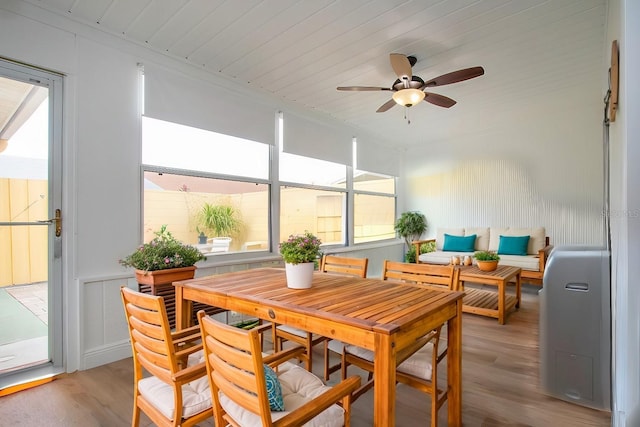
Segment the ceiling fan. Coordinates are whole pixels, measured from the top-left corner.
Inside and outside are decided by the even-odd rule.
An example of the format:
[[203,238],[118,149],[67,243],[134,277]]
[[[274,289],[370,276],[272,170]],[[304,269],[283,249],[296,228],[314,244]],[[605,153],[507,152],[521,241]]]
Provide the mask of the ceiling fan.
[[337,87],[338,91],[393,91],[392,99],[380,106],[375,112],[384,112],[397,104],[407,107],[410,107],[424,100],[439,107],[449,108],[456,104],[456,101],[445,96],[430,92],[425,92],[428,88],[455,83],[484,75],[484,69],[478,66],[455,71],[436,77],[425,82],[422,78],[412,75],[412,67],[417,61],[416,57],[395,53],[391,53],[390,58],[391,65],[398,78],[390,87],[353,86]]

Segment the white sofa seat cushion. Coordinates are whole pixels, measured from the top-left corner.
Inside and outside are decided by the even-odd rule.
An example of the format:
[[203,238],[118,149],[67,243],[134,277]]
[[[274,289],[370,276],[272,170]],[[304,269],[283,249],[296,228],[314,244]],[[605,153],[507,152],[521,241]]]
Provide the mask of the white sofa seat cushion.
[[[540,267],[539,262],[539,257],[535,255],[519,256],[521,255],[500,255],[500,260],[498,264],[518,267],[524,270],[533,271],[539,271]],[[437,251],[421,254],[419,257],[420,262],[434,264],[449,264],[452,256],[458,256],[462,259],[466,256],[473,256],[474,253],[462,252],[450,252]]]
[[[433,342],[429,342],[422,347],[397,367],[397,371],[418,377],[428,381],[431,380],[432,372],[432,366],[431,362],[432,358],[433,346]],[[374,358],[374,354],[372,351],[353,345],[346,345],[345,351],[367,361],[373,362]],[[441,346],[442,348],[446,348],[445,346]]]
[[[281,385],[285,407],[285,411],[279,412],[272,412],[272,417],[274,421],[283,417],[293,410],[301,406],[307,402],[330,389],[318,377],[299,366],[289,362],[285,362],[278,367],[276,371]],[[262,424],[259,416],[243,408],[228,398],[220,392],[220,402],[225,411],[239,424],[246,427],[260,427]],[[303,426],[306,427],[341,427],[344,423],[344,410],[339,406],[334,404]]]
[[[295,335],[301,338],[306,338],[308,332],[297,328],[291,327],[287,325],[278,325],[277,327],[278,329],[289,333],[293,335]],[[319,335],[313,334],[312,335],[313,339],[315,339],[319,337]]]
[[524,256],[520,255],[499,255],[500,259],[499,264],[522,268],[522,270],[535,271],[540,271],[539,257],[535,255],[528,255]]
[[473,256],[475,252],[463,252],[441,251],[434,251],[436,252],[431,252],[420,254],[419,259],[420,262],[428,263],[433,264],[450,264],[452,256],[458,256],[462,261],[464,258],[464,256]]
[[[138,384],[138,389],[141,395],[169,419],[173,419],[174,413],[174,400],[173,387],[154,376],[141,379]],[[212,407],[212,400],[207,375],[182,386],[183,403],[183,417],[189,417],[199,413]]]

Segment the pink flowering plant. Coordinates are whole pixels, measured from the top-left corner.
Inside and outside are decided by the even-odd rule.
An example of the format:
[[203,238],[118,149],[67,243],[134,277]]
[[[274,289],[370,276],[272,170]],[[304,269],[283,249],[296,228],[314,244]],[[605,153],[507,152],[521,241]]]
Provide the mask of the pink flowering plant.
[[306,231],[303,235],[290,235],[288,240],[281,242],[279,246],[280,253],[284,259],[285,263],[294,264],[314,262],[323,255],[320,248],[322,242],[310,232]]
[[184,244],[179,241],[167,230],[166,225],[163,225],[160,230],[154,233],[155,237],[149,242],[142,245],[132,254],[118,261],[121,265],[145,271],[152,271],[193,266],[196,262],[207,259],[196,247]]

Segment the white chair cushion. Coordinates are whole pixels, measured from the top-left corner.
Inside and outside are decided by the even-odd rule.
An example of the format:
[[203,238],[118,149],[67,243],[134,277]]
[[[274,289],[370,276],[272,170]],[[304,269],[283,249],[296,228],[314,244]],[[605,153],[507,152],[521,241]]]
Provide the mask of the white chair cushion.
[[[307,331],[306,331],[285,325],[279,325],[276,327],[280,330],[284,331],[302,338],[306,338],[307,334]],[[317,338],[318,336],[319,335],[313,334],[312,335],[313,339]]]
[[344,348],[345,348],[346,344],[338,340],[330,340],[328,343],[328,348],[335,353],[342,354]]
[[[432,372],[431,356],[433,349],[433,344],[430,341],[421,348],[397,367],[397,371],[412,375],[427,380],[431,380]],[[373,362],[374,358],[374,354],[372,351],[353,345],[346,345],[345,351],[367,361]]]
[[[174,400],[173,387],[165,383],[154,376],[141,379],[138,384],[138,390],[142,396],[168,418],[173,420],[174,408]],[[211,395],[207,375],[187,384],[182,387],[183,399],[183,416],[188,417],[192,416],[212,407]]]
[[[317,376],[290,362],[286,362],[278,366],[277,372],[281,386],[286,410],[282,412],[272,412],[272,420],[278,420],[310,400],[330,389]],[[262,426],[259,416],[243,408],[228,398],[220,392],[220,402],[225,411],[239,424],[245,427],[258,427]],[[341,427],[344,423],[344,410],[339,406],[334,404],[303,426],[306,427]]]
[[[140,381],[138,385],[140,394],[154,406],[160,410],[167,418],[173,419],[174,402],[173,397],[173,387],[167,384],[155,377],[151,376]],[[183,417],[189,417],[198,413],[204,410],[212,407],[212,400],[207,376],[205,376],[183,386]],[[200,350],[188,356],[187,365],[192,366],[204,362],[204,350]]]

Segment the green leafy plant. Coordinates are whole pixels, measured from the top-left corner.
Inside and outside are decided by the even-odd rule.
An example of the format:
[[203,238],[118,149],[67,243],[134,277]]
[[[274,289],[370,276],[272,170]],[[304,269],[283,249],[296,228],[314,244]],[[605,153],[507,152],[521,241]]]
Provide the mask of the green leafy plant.
[[242,225],[239,213],[233,206],[227,205],[216,205],[209,203],[205,203],[198,214],[198,221],[201,226],[196,229],[207,232],[207,235],[213,237],[232,236],[240,232]]
[[479,261],[498,261],[500,258],[497,253],[496,253],[492,251],[479,251],[474,253],[474,258]]
[[408,247],[411,247],[411,242],[420,238],[427,228],[427,223],[426,218],[422,213],[413,211],[401,213],[400,219],[398,218],[394,226],[395,231],[403,238]]
[[[415,245],[410,245],[405,255],[405,262],[410,263],[416,263],[416,254]],[[426,253],[435,251],[435,241],[424,243],[420,245],[420,253]]]
[[321,240],[306,230],[305,233],[301,235],[290,235],[287,241],[280,242],[279,249],[285,263],[294,264],[314,262],[323,255],[320,249]]
[[163,225],[160,230],[154,233],[156,237],[149,242],[142,245],[134,252],[123,259],[119,260],[120,264],[126,267],[132,267],[139,270],[152,271],[192,266],[197,262],[207,258],[195,247],[181,243],[167,230],[167,226]]

